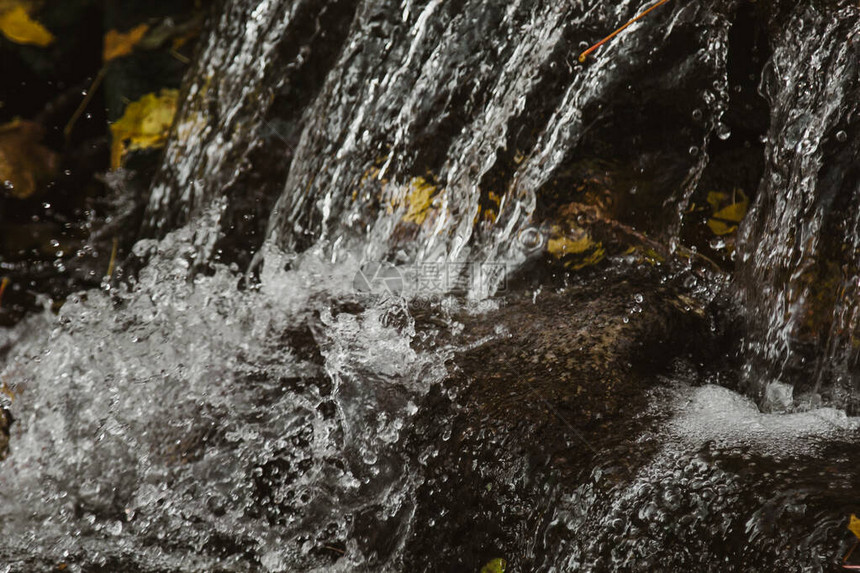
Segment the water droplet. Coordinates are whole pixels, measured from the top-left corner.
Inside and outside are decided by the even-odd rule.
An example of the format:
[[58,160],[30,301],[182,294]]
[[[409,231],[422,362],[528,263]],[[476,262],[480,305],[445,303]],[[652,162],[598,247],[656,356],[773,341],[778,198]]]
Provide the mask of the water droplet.
[[634,299],[637,303],[641,303],[644,301],[644,297],[641,293],[637,293],[636,295],[635,293]]
[[698,155],[699,152],[699,148],[696,146],[691,146],[688,151],[691,156],[695,156]]
[[718,237],[713,239],[709,243],[709,245],[712,249],[717,250],[723,249],[726,245],[725,241],[722,238]]
[[716,127],[716,134],[719,139],[724,141],[728,139],[731,135],[731,130],[726,124],[722,123],[718,123]]
[[692,118],[696,121],[701,121],[703,117],[703,113],[702,110],[697,108],[697,109],[693,110],[692,114]]
[[836,140],[841,143],[842,143],[846,142],[848,138],[847,133],[843,130],[841,130],[836,133]]

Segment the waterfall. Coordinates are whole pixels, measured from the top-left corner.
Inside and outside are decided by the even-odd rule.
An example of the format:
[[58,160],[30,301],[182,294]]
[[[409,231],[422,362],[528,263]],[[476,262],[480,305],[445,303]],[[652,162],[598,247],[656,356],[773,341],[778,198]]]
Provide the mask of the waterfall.
[[[621,22],[642,8],[641,3],[528,2],[403,5],[316,3],[330,13],[356,12],[345,36],[332,39],[343,44],[336,58],[318,54],[322,41],[311,35],[310,44],[294,49],[309,22],[300,22],[304,3],[267,2],[255,7],[254,25],[242,36],[235,22],[252,17],[250,3],[236,1],[213,28],[210,38],[228,37],[232,44],[210,39],[193,74],[174,137],[150,198],[149,225],[159,229],[194,217],[217,201],[227,200],[221,209],[235,213],[244,186],[234,182],[253,167],[255,148],[263,169],[280,161],[290,169],[270,216],[265,206],[256,207],[267,223],[267,244],[280,251],[300,252],[320,242],[342,250],[347,242],[373,260],[398,256],[409,261],[509,260],[520,263],[525,255],[516,237],[524,228],[541,224],[534,211],[552,208],[552,196],[571,196],[565,176],[571,164],[597,160],[608,151],[588,148],[594,139],[613,132],[619,154],[629,158],[641,172],[660,170],[663,186],[641,201],[664,201],[675,230],[706,161],[708,140],[725,107],[725,48],[732,3],[689,4],[655,14],[651,23],[634,27],[585,68],[576,62],[579,48],[608,22]],[[668,120],[685,125],[682,136],[664,131],[629,140],[624,130],[633,110],[660,131]],[[315,95],[303,111],[277,104],[278,94],[298,90]],[[322,84],[294,85],[307,77],[296,71],[312,66],[331,66]],[[667,105],[659,96],[680,91],[690,95],[690,108]],[[212,257],[217,237],[200,238],[202,258]],[[289,137],[290,150],[272,144],[279,137]],[[663,145],[660,158],[647,155],[657,142]],[[410,208],[421,211],[418,219],[405,217]],[[697,123],[690,118],[696,108],[703,119]],[[261,182],[267,191],[278,181]]]
[[767,134],[766,167],[753,208],[743,228],[737,288],[751,328],[744,347],[749,357],[747,375],[752,389],[762,396],[768,384],[801,379],[794,391],[805,400],[820,401],[822,392],[828,400],[856,409],[858,402],[858,299],[860,283],[860,180],[858,176],[858,56],[856,39],[860,29],[857,7],[847,2],[829,6],[783,3],[773,16],[771,44],[773,55],[766,65],[761,88],[771,107],[771,125]]
[[[10,412],[9,455],[0,464],[0,570],[133,571],[494,571],[505,559],[514,571],[674,571],[827,570],[854,542],[844,527],[860,482],[856,464],[860,235],[857,47],[860,11],[852,0],[674,0],[660,6],[580,65],[580,52],[654,3],[649,0],[402,0],[223,0],[213,12],[182,91],[182,104],[148,198],[144,224],[121,281],[69,297],[55,315],[45,311],[0,334],[0,412]],[[601,220],[655,253],[639,259],[627,244],[581,274],[538,251],[559,227],[600,208]],[[709,192],[730,190],[742,182],[753,206],[740,228],[736,253],[698,221]],[[503,271],[480,284],[419,296],[412,273],[472,265],[497,264]],[[771,119],[765,134],[750,85],[758,75]],[[714,307],[725,298],[742,325],[722,324]],[[754,59],[746,33],[762,34],[770,50]],[[765,136],[763,176],[739,158],[758,153]],[[735,393],[738,361],[745,393]]]

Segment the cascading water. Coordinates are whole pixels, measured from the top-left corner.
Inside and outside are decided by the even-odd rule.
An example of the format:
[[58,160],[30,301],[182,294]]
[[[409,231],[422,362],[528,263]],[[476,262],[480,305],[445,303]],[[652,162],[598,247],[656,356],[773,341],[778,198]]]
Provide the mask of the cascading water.
[[749,375],[761,393],[767,383],[779,383],[783,375],[801,371],[807,379],[795,391],[806,400],[820,401],[822,391],[829,400],[856,409],[858,404],[858,299],[860,284],[860,204],[860,188],[857,171],[858,57],[856,38],[860,32],[860,11],[852,4],[830,6],[801,5],[774,15],[773,56],[766,66],[762,89],[771,106],[771,126],[767,135],[766,170],[742,238],[739,290],[750,316],[753,332],[746,346],[751,357]]
[[[715,324],[706,311],[725,279],[668,263],[651,268],[622,249],[595,272],[526,288],[537,242],[552,241],[560,213],[581,201],[576,182],[610,171],[623,204],[602,207],[652,249],[681,250],[681,227],[708,166],[713,135],[723,140],[730,88],[725,66],[738,2],[671,2],[610,44],[585,68],[575,63],[581,47],[648,6],[641,2],[419,2],[231,0],[215,16],[189,79],[184,104],[150,196],[144,233],[158,235],[136,243],[125,283],[71,297],[57,315],[37,315],[3,334],[3,403],[13,417],[9,456],[0,466],[0,562],[6,571],[470,571],[500,557],[521,571],[714,570],[827,570],[848,547],[843,524],[860,483],[852,458],[860,425],[842,411],[810,403],[804,413],[760,413],[748,398],[711,384],[723,378],[704,366]],[[761,16],[773,27],[765,87],[772,110],[766,172],[745,234],[736,289],[751,312],[746,351],[772,365],[785,359],[810,288],[803,276],[821,255],[828,223],[842,232],[838,290],[823,361],[849,363],[856,318],[857,214],[835,207],[855,202],[856,71],[851,40],[859,10],[846,4],[770,2]],[[430,268],[460,279],[475,263],[503,269],[456,292],[445,282],[429,296],[418,279]]]

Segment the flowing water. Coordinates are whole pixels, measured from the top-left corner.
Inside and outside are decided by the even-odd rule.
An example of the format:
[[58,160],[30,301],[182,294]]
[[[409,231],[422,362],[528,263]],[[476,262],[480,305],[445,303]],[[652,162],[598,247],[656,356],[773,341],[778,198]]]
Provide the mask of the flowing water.
[[[822,391],[831,399],[856,409],[858,402],[858,288],[860,281],[860,251],[858,245],[860,183],[856,174],[858,153],[856,131],[858,108],[857,7],[848,5],[822,10],[812,5],[800,7],[784,18],[782,28],[773,36],[773,56],[766,66],[761,90],[771,105],[771,126],[767,135],[766,156],[767,168],[743,237],[740,291],[755,327],[748,344],[751,377],[777,382],[799,370],[811,380],[797,385],[807,400],[819,400]],[[806,37],[819,39],[813,43],[805,43]]]
[[[419,2],[231,0],[214,19],[187,82],[184,105],[149,198],[144,234],[128,261],[125,279],[69,298],[56,315],[38,314],[1,334],[3,404],[13,416],[9,455],[0,467],[0,571],[475,571],[496,557],[518,571],[829,571],[849,548],[847,516],[858,507],[856,394],[858,254],[857,7],[847,2],[670,2],[611,43],[586,67],[575,62],[580,50],[648,5],[642,2]],[[674,251],[691,251],[682,231],[722,140],[754,154],[761,142],[743,147],[743,125],[726,126],[732,110],[732,29],[765,37],[760,73],[770,115],[760,187],[741,233],[736,280],[671,263],[643,271],[623,252],[587,278],[530,279],[561,208],[580,198],[570,189],[599,172],[613,173],[614,217]],[[744,333],[741,360],[694,350],[717,343],[664,317],[678,313],[704,333],[720,329],[707,309],[728,292],[736,298]],[[584,388],[605,377],[634,389],[605,397],[616,417],[600,410],[603,394],[555,400],[549,393],[570,371]],[[644,374],[627,363],[651,337],[664,341],[665,367]],[[744,395],[718,385],[738,369]],[[614,340],[642,324],[631,350]],[[492,382],[501,403],[474,390]],[[741,67],[758,78],[753,57]]]

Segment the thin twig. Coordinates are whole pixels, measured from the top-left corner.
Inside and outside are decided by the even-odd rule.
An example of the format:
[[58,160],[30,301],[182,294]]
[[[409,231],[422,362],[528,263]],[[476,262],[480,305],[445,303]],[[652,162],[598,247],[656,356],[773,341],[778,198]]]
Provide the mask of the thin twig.
[[653,10],[670,0],[659,0],[659,1],[632,19],[609,35],[600,41],[581,53],[578,59],[579,63],[585,63],[589,55],[601,46],[612,39],[625,29],[644,17]]
[[68,142],[73,129],[77,121],[86,109],[91,101],[103,80],[106,72],[106,66],[104,64],[93,81],[84,98],[81,102],[69,121],[64,130],[64,136],[67,142]]
[[114,237],[113,241],[113,245],[111,255],[107,272],[106,276],[107,280],[111,280],[114,270],[118,247],[118,239]]

